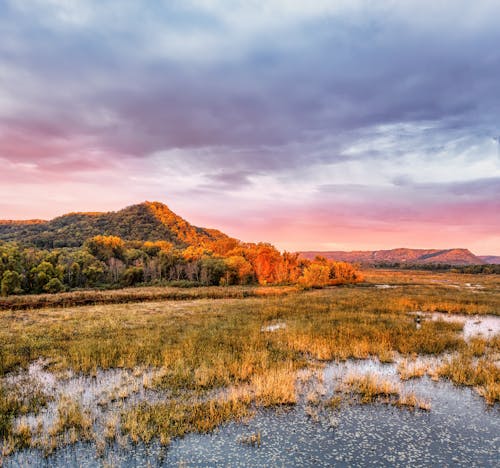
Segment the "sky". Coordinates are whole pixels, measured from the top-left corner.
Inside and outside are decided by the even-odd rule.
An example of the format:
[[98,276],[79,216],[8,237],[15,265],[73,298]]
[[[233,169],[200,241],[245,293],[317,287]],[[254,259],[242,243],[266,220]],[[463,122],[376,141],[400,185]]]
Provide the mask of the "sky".
[[293,1],[289,0],[189,0],[141,1],[119,0],[0,0],[0,219],[52,218],[67,212],[116,210],[145,200],[160,201],[195,225],[217,228],[244,241],[268,241],[286,250],[356,250],[404,247],[423,248],[467,247],[476,254],[500,254],[500,117],[500,2],[493,0],[406,0]]

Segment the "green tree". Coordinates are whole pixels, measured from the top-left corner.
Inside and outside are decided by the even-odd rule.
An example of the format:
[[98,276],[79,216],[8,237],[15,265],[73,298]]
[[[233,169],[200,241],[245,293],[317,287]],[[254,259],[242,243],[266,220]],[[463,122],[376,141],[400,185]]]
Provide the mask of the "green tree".
[[18,294],[22,292],[21,286],[22,278],[20,274],[15,271],[8,270],[3,273],[2,279],[0,285],[0,290],[2,295],[5,296],[13,294]]
[[61,281],[57,278],[52,278],[47,282],[43,288],[45,292],[52,293],[57,293],[65,290],[65,287]]
[[130,267],[125,270],[122,275],[122,283],[127,286],[131,286],[140,283],[144,281],[144,268],[135,266],[134,267]]

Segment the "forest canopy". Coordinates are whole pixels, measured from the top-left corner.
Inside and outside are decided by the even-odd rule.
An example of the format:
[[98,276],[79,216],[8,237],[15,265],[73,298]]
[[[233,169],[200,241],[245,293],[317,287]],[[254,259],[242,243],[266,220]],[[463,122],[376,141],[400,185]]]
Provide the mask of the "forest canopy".
[[202,246],[175,247],[169,241],[126,241],[117,236],[98,235],[90,238],[79,248],[59,248],[47,250],[12,242],[0,242],[0,294],[5,295],[28,293],[53,293],[84,288],[103,288],[131,286],[141,284],[171,284],[185,286],[211,285],[280,284],[298,284],[304,287],[321,287],[329,285],[360,282],[363,276],[351,265],[343,262],[336,262],[319,257],[313,260],[301,259],[298,253],[280,252],[269,243],[247,244],[236,241],[230,242],[226,239],[213,243],[210,249]]

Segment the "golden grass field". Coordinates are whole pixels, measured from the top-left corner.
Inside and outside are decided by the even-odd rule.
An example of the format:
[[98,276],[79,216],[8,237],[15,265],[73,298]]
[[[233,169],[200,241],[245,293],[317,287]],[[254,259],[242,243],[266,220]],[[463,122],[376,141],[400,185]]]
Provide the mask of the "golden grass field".
[[[123,303],[63,307],[64,299],[51,299],[57,307],[0,311],[0,437],[5,455],[24,446],[36,446],[48,452],[58,446],[84,439],[118,439],[126,437],[135,442],[158,438],[164,443],[190,432],[206,432],[229,420],[248,417],[255,408],[296,404],[299,373],[308,369],[314,374],[326,361],[354,359],[377,359],[383,362],[397,362],[401,381],[428,375],[435,379],[448,379],[459,385],[473,386],[490,404],[500,401],[500,337],[463,340],[460,323],[426,320],[417,329],[413,312],[438,312],[500,315],[500,277],[496,275],[468,275],[411,271],[365,271],[366,282],[360,285],[301,291],[295,288],[199,288],[180,291],[178,300],[164,299],[159,288],[138,288],[134,290],[97,293],[114,298],[127,295]],[[124,405],[120,412],[110,413],[102,434],[94,433],[91,412],[69,397],[57,402],[57,416],[51,428],[34,428],[22,422],[22,415],[40,412],[53,398],[25,382],[22,390],[7,379],[37,360],[42,360],[46,368],[63,380],[68,370],[89,375],[108,369],[128,369],[143,377],[144,387],[163,395],[160,401]],[[428,404],[375,376],[348,375],[338,390],[338,396],[324,403],[335,407],[346,397],[366,403],[384,399],[397,406],[428,410]],[[438,356],[438,364],[428,367],[416,361],[419,356]],[[132,388],[115,397],[124,401],[135,392]],[[41,307],[35,296],[32,304]],[[152,293],[145,303],[142,296]]]

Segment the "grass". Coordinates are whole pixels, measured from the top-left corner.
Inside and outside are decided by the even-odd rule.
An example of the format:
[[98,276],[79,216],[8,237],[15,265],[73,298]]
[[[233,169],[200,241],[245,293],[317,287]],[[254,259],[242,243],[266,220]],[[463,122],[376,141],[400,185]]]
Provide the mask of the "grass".
[[492,405],[496,402],[500,402],[500,369],[497,363],[500,356],[500,336],[499,335],[488,340],[480,339],[472,340],[469,344],[454,355],[444,360],[443,364],[437,368],[437,376],[451,380],[454,384],[474,387],[481,396],[483,396],[488,404]]
[[294,405],[297,401],[296,391],[295,389],[296,375],[291,366],[283,368],[275,369],[263,374],[256,375],[252,378],[251,387],[257,405],[267,407],[281,405]]
[[239,439],[240,444],[248,445],[254,447],[260,447],[261,445],[261,431],[254,433],[247,436],[244,436]]
[[[48,359],[54,369],[69,369],[90,374],[99,369],[143,366],[164,367],[165,374],[160,386],[181,389],[212,388],[249,380],[252,376],[275,367],[285,361],[297,367],[303,366],[308,358],[323,360],[377,357],[387,360],[386,356],[394,353],[437,354],[458,349],[464,341],[456,334],[461,328],[460,324],[426,320],[417,331],[413,319],[393,305],[393,297],[381,290],[375,298],[370,289],[341,288],[307,292],[281,297],[188,301],[77,307],[59,309],[7,312],[0,314],[0,375],[26,365],[38,358]],[[274,320],[286,322],[287,327],[276,332],[261,333],[261,326]]]
[[500,315],[500,275],[472,275],[447,272],[435,272],[404,270],[400,271],[372,269],[363,272],[365,276],[365,285],[384,284],[395,286],[395,289],[383,290],[394,297],[393,304],[410,311],[439,312],[470,315],[483,314]]
[[[64,307],[63,294],[54,308],[0,311],[0,438],[29,441],[31,437],[23,427],[16,437],[13,421],[28,412],[34,412],[45,404],[48,397],[29,387],[27,394],[9,385],[3,376],[26,368],[34,360],[43,359],[54,373],[71,370],[94,376],[100,368],[154,369],[153,373],[142,376],[143,386],[163,394],[165,401],[153,404],[142,403],[123,412],[119,419],[111,418],[103,425],[101,436],[109,440],[120,438],[122,429],[132,440],[147,442],[157,436],[166,446],[172,438],[191,432],[208,432],[226,421],[248,417],[253,408],[296,404],[298,397],[296,384],[299,370],[313,367],[320,361],[375,358],[383,362],[392,362],[397,355],[405,357],[398,370],[402,380],[420,377],[427,371],[414,361],[414,356],[452,354],[437,373],[438,377],[447,378],[458,384],[476,387],[489,403],[498,401],[498,368],[492,363],[500,348],[498,340],[474,339],[467,343],[459,335],[463,325],[449,322],[424,320],[418,330],[409,312],[441,310],[452,313],[490,313],[499,311],[498,275],[474,275],[474,279],[426,272],[366,272],[367,284],[290,293],[290,288],[223,288],[175,289],[175,300],[157,300],[171,294],[170,288],[145,288],[102,292],[103,296],[119,303]],[[404,394],[398,385],[369,376],[357,376],[344,383],[348,391],[364,402],[386,400],[397,406],[426,409],[427,404],[412,394]],[[60,405],[48,445],[92,437],[92,418],[77,401],[63,400]],[[132,385],[110,392],[109,401],[125,401],[136,389]],[[460,281],[485,284],[481,290],[458,289],[447,284]],[[262,331],[263,326],[277,323],[286,325],[274,331]],[[341,398],[335,396],[325,405],[334,408],[341,406]],[[392,284],[397,288],[377,289],[369,286],[379,283]],[[84,292],[96,301],[104,300],[95,292]],[[312,395],[309,407],[323,398]],[[142,300],[144,294],[148,302],[133,303],[128,300]],[[37,308],[43,301],[32,296]],[[71,305],[75,295],[66,303]]]
[[269,296],[287,294],[298,290],[294,286],[272,286],[266,287],[254,286],[202,287],[190,288],[145,286],[143,287],[126,288],[111,290],[85,290],[53,294],[23,295],[0,297],[0,310],[23,310],[58,307],[70,307],[90,305],[121,304],[125,303],[166,300],[189,300],[207,298],[212,299]]
[[92,439],[92,419],[90,415],[87,411],[84,411],[79,403],[68,397],[65,397],[60,400],[57,412],[57,418],[50,430],[50,435],[55,437],[69,433],[70,439],[74,441],[82,439],[87,440]]
[[22,415],[32,414],[36,414],[46,405],[49,400],[49,396],[47,395],[36,385],[28,378],[22,378],[13,383],[0,380],[0,440],[3,438],[14,438],[14,443],[17,437],[12,424],[15,418]]
[[124,413],[122,417],[122,427],[125,433],[135,442],[149,442],[154,437],[158,437],[167,445],[172,437],[181,437],[190,432],[206,433],[211,431],[225,422],[236,419],[240,419],[248,414],[250,402],[245,399],[231,397],[227,399],[219,399],[202,402],[188,403],[171,402],[151,404],[143,403]]
[[355,395],[359,395],[362,403],[370,403],[382,398],[389,399],[390,397],[399,395],[400,391],[399,387],[391,381],[370,373],[363,375],[355,375],[355,374],[347,376],[343,382],[344,391],[348,391]]
[[430,403],[419,398],[413,393],[404,393],[400,385],[388,379],[383,378],[374,374],[369,373],[360,375],[354,374],[347,376],[344,380],[341,387],[341,391],[359,397],[361,403],[366,404],[378,401],[400,407],[407,407],[413,409],[430,410]]
[[414,360],[404,359],[399,364],[397,369],[400,379],[404,381],[412,379],[417,378],[423,377],[427,372],[429,366],[424,363],[418,362]]

